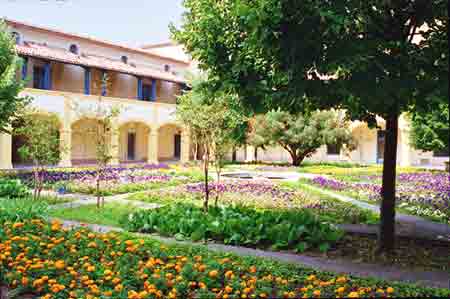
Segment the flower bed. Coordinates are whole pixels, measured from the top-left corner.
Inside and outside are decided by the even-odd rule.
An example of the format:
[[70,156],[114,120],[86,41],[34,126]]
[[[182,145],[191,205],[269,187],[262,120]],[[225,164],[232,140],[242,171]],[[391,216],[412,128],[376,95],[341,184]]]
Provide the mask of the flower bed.
[[[418,173],[402,173],[397,176],[397,192],[396,194],[398,207],[407,212],[420,216],[428,217],[435,220],[450,223],[450,175],[440,172],[420,172]],[[336,191],[348,193],[350,195],[373,202],[377,202],[381,200],[381,176],[375,175],[359,177],[360,182],[341,180],[323,177],[317,177],[308,181],[318,186]]]
[[[112,167],[108,168],[103,176],[103,180],[101,186],[101,195],[109,195],[140,191],[166,186],[170,186],[188,182],[198,181],[198,174],[194,171],[188,171],[182,169],[171,167],[165,164],[148,164],[150,165],[134,166]],[[93,168],[84,168],[78,169],[70,168],[68,169],[51,169],[43,174],[45,187],[60,192],[94,194],[96,193],[96,170]],[[11,176],[18,178],[31,187],[33,183],[33,173],[27,171],[25,172],[20,172]]]
[[301,210],[282,211],[272,210],[259,210],[237,206],[211,207],[207,213],[203,212],[202,208],[189,204],[183,204],[179,203],[152,210],[143,210],[130,214],[123,219],[123,224],[126,229],[131,231],[151,233],[155,232],[165,236],[173,236],[190,239],[195,241],[211,239],[228,244],[256,247],[270,247],[274,249],[294,249],[300,252],[304,251],[308,248],[317,248],[322,251],[326,250],[343,235],[342,231],[327,223],[305,209]]
[[232,255],[214,254],[199,247],[167,247],[150,240],[140,240],[117,234],[97,234],[86,229],[70,230],[61,229],[60,223],[47,224],[38,219],[24,222],[8,223],[0,226],[0,281],[16,291],[18,295],[31,294],[46,299],[97,298],[132,299],[159,298],[256,298],[347,297],[405,297],[450,296],[450,290],[423,288],[411,285],[333,275],[253,258],[240,258]]

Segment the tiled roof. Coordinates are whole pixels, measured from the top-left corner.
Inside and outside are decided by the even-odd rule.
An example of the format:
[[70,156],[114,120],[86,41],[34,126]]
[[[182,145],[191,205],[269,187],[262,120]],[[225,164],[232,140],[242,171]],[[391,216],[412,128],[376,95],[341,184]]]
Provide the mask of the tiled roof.
[[186,80],[171,73],[140,66],[133,66],[129,64],[126,64],[120,61],[115,61],[107,58],[85,54],[78,55],[63,49],[52,48],[44,45],[32,43],[26,43],[22,45],[16,45],[16,49],[19,55],[28,56],[55,61],[89,67],[129,74],[133,75],[158,79],[179,83],[185,83]]
[[32,29],[32,30],[55,34],[67,37],[79,39],[98,44],[108,47],[120,49],[133,52],[140,54],[162,59],[168,59],[174,62],[186,64],[186,61],[178,60],[175,58],[170,58],[151,53],[140,48],[136,48],[96,38],[73,33],[66,32],[52,28],[41,26],[37,26],[26,22],[3,18],[9,26],[16,27],[23,27]]

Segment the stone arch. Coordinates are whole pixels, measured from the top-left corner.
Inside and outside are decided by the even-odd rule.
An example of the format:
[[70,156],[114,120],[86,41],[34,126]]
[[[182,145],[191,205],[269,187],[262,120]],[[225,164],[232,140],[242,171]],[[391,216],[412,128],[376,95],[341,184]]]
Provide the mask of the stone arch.
[[119,160],[125,162],[140,162],[147,161],[148,157],[148,151],[149,135],[151,130],[149,125],[142,121],[128,121],[119,124]]
[[[85,164],[94,163],[96,159],[96,155],[95,132],[99,120],[94,118],[90,118],[84,117],[85,118],[80,118],[73,122],[71,126],[71,138],[72,142],[71,151],[71,159],[73,164]],[[108,132],[106,141],[109,145],[111,142],[111,134]]]
[[157,127],[158,135],[158,160],[162,161],[173,160],[180,160],[181,156],[181,149],[182,139],[181,141],[183,131],[182,127],[176,123],[171,122],[162,124]]

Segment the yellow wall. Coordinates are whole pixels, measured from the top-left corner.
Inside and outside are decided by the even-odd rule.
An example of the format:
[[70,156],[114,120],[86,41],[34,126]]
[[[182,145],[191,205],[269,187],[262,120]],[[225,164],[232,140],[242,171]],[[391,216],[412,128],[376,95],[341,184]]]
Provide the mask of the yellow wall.
[[[72,160],[94,160],[96,157],[96,148],[95,139],[96,121],[91,119],[83,119],[78,121],[72,125],[72,148],[71,152],[72,156]],[[107,138],[107,143],[110,143],[110,135]]]
[[171,125],[166,125],[168,126],[164,126],[159,129],[159,146],[158,150],[159,154],[158,157],[164,159],[169,159],[174,157],[174,135],[180,132],[180,129],[175,126]]
[[136,136],[135,153],[135,161],[142,161],[147,160],[148,150],[148,142],[149,128],[143,124],[139,123],[128,123],[120,127],[120,139],[119,154],[120,160],[124,161],[128,160],[128,132],[135,132]]

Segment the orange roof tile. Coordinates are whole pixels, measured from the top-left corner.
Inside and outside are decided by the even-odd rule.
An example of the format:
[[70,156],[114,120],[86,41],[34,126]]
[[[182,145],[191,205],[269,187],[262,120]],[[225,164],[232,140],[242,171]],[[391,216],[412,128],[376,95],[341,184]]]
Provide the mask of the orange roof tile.
[[16,45],[16,50],[19,55],[28,56],[56,61],[71,64],[119,72],[133,75],[158,79],[179,83],[186,83],[185,79],[168,72],[164,72],[146,67],[138,66],[133,66],[129,64],[126,64],[120,61],[116,61],[106,58],[97,56],[93,56],[85,54],[78,55],[70,52],[68,50],[52,48],[44,45],[32,43],[26,43],[22,45]]

